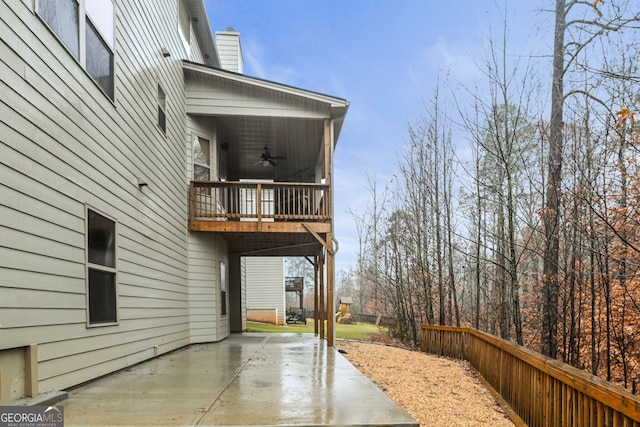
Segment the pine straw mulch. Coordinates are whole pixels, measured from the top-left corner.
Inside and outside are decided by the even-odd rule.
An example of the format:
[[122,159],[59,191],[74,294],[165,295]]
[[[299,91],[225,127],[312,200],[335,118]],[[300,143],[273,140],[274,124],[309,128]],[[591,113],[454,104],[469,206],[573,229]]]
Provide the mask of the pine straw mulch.
[[466,361],[438,357],[404,348],[380,344],[346,341],[337,341],[336,348],[346,351],[344,355],[349,361],[419,422],[421,426],[515,426],[506,414],[476,377]]

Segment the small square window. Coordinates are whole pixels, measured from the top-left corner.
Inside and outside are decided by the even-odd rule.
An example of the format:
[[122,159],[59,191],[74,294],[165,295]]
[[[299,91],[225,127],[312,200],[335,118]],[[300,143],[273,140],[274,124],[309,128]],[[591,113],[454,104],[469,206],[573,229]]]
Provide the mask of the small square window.
[[88,215],[88,263],[108,267],[115,268],[115,222],[93,211],[89,210]]
[[116,287],[116,274],[114,273],[89,268],[89,324],[109,323],[113,323],[117,322]]

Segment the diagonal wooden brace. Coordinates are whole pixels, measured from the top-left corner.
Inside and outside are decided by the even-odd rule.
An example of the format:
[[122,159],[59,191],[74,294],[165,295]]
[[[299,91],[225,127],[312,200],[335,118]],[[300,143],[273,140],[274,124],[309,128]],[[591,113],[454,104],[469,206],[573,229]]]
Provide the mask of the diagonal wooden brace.
[[326,249],[331,255],[335,255],[335,250],[334,250],[332,242],[327,243],[320,235],[307,224],[306,223],[302,223],[303,227],[317,239]]

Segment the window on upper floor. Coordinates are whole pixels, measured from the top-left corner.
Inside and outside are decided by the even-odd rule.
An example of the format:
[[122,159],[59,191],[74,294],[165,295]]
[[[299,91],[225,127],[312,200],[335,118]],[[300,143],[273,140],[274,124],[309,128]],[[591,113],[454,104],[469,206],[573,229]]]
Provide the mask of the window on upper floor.
[[91,209],[87,209],[86,235],[87,259],[87,298],[88,322],[91,326],[107,324],[114,324],[118,322],[117,298],[116,242],[116,222],[109,218]]
[[166,134],[166,95],[162,89],[158,84],[158,125],[164,134]]
[[113,0],[37,0],[37,13],[56,35],[59,39],[109,97],[114,100],[114,9]]
[[211,160],[210,141],[201,137],[195,136],[193,140],[193,176],[194,180],[211,180]]

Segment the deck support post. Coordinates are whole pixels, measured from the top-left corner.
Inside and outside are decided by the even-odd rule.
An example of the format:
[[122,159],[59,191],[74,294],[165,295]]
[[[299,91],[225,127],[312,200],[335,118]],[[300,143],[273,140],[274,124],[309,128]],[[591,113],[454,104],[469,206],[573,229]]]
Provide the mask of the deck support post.
[[[334,230],[334,206],[333,197],[329,197],[329,214],[331,219],[330,224],[330,232],[325,235],[326,260],[327,280],[327,298],[328,346],[333,346],[335,339],[335,315],[334,310],[334,282],[335,276],[334,267],[335,249],[333,244]],[[324,128],[323,132],[324,140],[324,147],[325,183],[329,188],[333,188],[333,170],[334,128],[332,119],[326,118],[324,121]]]
[[319,313],[319,338],[324,340],[325,334],[325,303],[324,280],[324,251],[322,250],[319,255]]
[[319,318],[320,320],[319,304],[319,257],[315,255],[313,264],[314,266],[314,335],[318,337],[319,331]]
[[[327,334],[328,346],[333,346],[335,339],[335,320],[334,297],[334,256],[333,251],[327,250],[326,255],[327,283],[327,311],[328,315],[327,330]],[[327,239],[330,243],[332,240],[331,234],[327,234]]]

